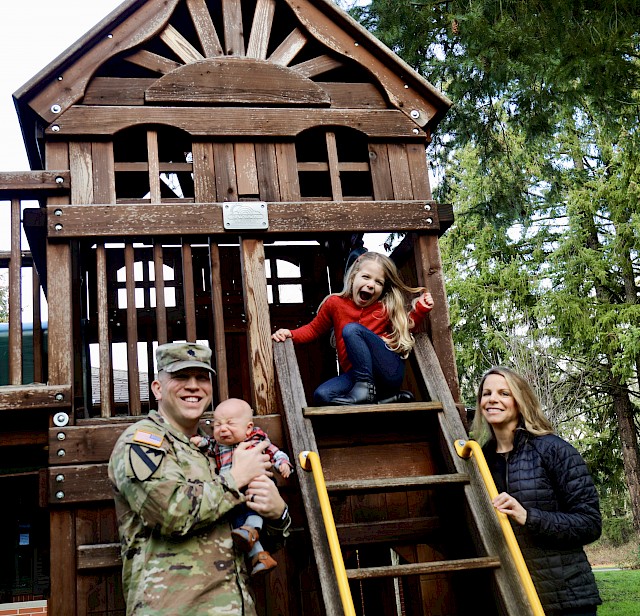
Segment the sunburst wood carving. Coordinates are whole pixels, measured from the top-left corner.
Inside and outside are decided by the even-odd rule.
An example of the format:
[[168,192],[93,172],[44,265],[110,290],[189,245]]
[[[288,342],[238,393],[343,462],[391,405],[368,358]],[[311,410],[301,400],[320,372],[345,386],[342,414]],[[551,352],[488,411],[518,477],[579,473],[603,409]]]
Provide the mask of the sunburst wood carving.
[[247,38],[241,0],[221,0],[220,13],[212,16],[207,0],[184,0],[191,24],[173,18],[158,36],[166,48],[165,54],[142,48],[124,56],[127,61],[162,75],[146,92],[145,101],[153,103],[181,102],[231,104],[268,104],[326,106],[330,105],[330,97],[312,78],[342,66],[342,62],[326,53],[313,51],[292,66],[309,41],[307,36],[296,24],[292,15],[283,21],[291,24],[288,31],[273,26],[277,0],[256,0]]

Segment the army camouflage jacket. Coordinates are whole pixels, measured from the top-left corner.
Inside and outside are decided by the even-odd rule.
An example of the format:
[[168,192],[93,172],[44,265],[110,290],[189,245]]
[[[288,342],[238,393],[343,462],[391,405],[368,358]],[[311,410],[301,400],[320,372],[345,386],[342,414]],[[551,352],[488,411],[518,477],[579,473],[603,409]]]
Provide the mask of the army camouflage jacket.
[[[197,616],[229,614],[255,616],[254,602],[249,592],[243,555],[235,552],[231,538],[231,526],[225,515],[245,499],[235,486],[231,476],[220,477],[216,474],[215,461],[205,455],[182,433],[175,429],[156,412],[152,410],[147,417],[126,429],[115,445],[109,464],[109,477],[114,489],[123,564],[123,582],[128,616]],[[286,529],[264,527],[266,532],[282,537]]]

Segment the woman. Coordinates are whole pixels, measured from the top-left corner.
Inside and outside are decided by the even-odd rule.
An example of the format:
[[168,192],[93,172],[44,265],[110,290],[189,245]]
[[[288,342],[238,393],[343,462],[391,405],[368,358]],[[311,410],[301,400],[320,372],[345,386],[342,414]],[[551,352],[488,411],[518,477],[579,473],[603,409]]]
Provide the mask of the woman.
[[596,540],[601,535],[601,518],[597,491],[583,459],[574,447],[553,433],[553,428],[543,413],[538,399],[527,382],[509,368],[493,367],[483,376],[477,394],[476,412],[472,427],[473,435],[482,447],[499,492],[493,503],[495,508],[509,517],[546,615],[594,616],[602,602],[583,546]]

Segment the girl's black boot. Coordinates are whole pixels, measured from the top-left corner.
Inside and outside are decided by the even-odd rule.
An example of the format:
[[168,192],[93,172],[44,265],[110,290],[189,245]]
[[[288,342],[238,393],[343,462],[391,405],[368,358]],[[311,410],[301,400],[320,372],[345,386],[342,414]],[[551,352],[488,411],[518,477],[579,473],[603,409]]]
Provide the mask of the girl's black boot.
[[373,383],[358,381],[353,386],[351,390],[346,395],[334,398],[333,403],[337,405],[348,405],[371,404],[376,402],[376,389]]

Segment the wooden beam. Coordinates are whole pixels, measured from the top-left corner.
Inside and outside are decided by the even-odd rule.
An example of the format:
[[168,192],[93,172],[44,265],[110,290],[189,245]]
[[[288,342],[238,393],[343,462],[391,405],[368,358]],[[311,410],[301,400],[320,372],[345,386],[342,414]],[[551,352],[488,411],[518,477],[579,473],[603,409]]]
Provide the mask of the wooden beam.
[[11,410],[24,410],[40,408],[45,409],[56,409],[63,410],[71,406],[71,389],[69,385],[33,385],[7,386],[0,387],[0,411]]
[[[230,234],[225,229],[223,218],[224,203],[207,204],[167,205],[94,205],[90,207],[79,205],[47,208],[47,231],[49,238],[94,237],[127,237],[138,236],[142,227],[148,235]],[[278,233],[362,232],[411,231],[415,230],[437,232],[439,228],[437,203],[413,200],[409,201],[317,201],[268,203],[269,232]],[[427,204],[431,209],[425,210]]]
[[108,477],[108,463],[77,466],[65,466],[49,467],[48,472],[49,500],[50,505],[58,504],[67,506],[72,503],[84,503],[100,501],[111,501],[113,497],[113,489]]
[[209,57],[219,56],[224,54],[220,41],[205,0],[186,0],[187,7],[191,15],[198,37],[206,56]]
[[104,544],[82,545],[77,547],[77,567],[78,571],[119,567],[122,565],[120,553],[120,543],[111,543],[109,544]]
[[69,191],[70,187],[70,172],[66,170],[64,171],[48,171],[0,172],[0,196],[4,199],[17,198],[21,199],[36,198],[52,193],[64,193]]
[[306,109],[257,108],[253,107],[233,108],[217,108],[213,114],[209,107],[74,106],[62,115],[46,129],[46,134],[61,137],[76,135],[111,135],[135,125],[156,123],[170,125],[198,136],[255,137],[256,133],[264,137],[294,137],[301,132],[310,128],[324,126],[343,126],[356,129],[371,137],[413,139],[424,141],[426,134],[401,112],[396,110],[366,109],[314,109],[312,113]]

